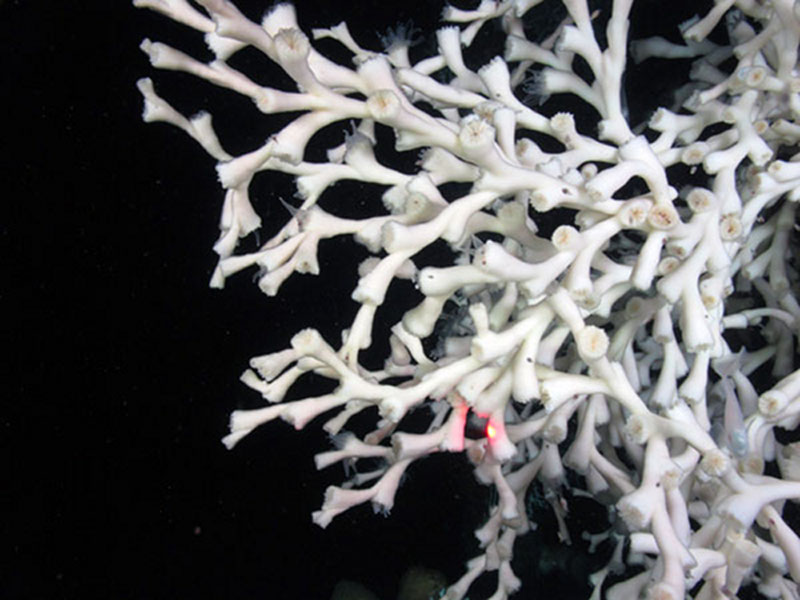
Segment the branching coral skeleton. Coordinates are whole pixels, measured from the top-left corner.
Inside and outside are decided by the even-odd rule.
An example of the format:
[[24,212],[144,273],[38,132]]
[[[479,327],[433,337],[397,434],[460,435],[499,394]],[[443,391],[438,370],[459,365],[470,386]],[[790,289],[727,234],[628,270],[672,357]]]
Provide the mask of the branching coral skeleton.
[[[435,452],[465,453],[480,483],[495,487],[498,502],[477,535],[482,550],[445,594],[449,600],[464,598],[475,578],[497,570],[496,599],[506,598],[521,586],[511,567],[515,539],[533,528],[525,509],[525,494],[537,479],[549,492],[562,537],[568,538],[565,469],[578,473],[586,493],[607,504],[610,520],[620,523],[632,549],[590,578],[597,598],[608,574],[636,561],[644,570],[605,589],[607,598],[729,598],[750,581],[767,597],[798,598],[800,539],[782,517],[785,502],[800,500],[800,447],[775,433],[800,424],[800,378],[796,350],[800,326],[796,225],[800,183],[800,74],[797,63],[800,11],[790,0],[724,0],[682,27],[683,45],[656,38],[628,41],[631,0],[615,0],[600,20],[585,0],[562,0],[569,17],[540,43],[526,38],[521,19],[541,0],[484,0],[473,10],[446,7],[435,54],[412,65],[403,36],[392,36],[385,51],[364,50],[344,23],[305,36],[290,4],[276,4],[258,24],[223,0],[133,0],[201,33],[217,58],[205,64],[163,43],[146,40],[140,46],[157,69],[184,71],[253,100],[255,114],[299,113],[260,147],[236,157],[224,151],[207,112],[187,119],[158,96],[150,79],[140,79],[145,121],[166,121],[184,130],[218,161],[218,178],[225,192],[212,288],[243,269],[258,268],[258,287],[272,297],[293,273],[319,273],[318,242],[336,236],[351,236],[374,255],[362,263],[352,298],[361,308],[340,340],[325,340],[314,328],[297,332],[287,349],[254,358],[241,380],[266,400],[265,408],[235,411],[224,444],[230,448],[258,426],[280,417],[299,429],[326,413],[325,431],[337,435],[338,447],[317,456],[317,468],[365,459],[384,465],[339,487],[330,487],[312,520],[323,527],[352,506],[367,502],[389,512],[402,475],[413,462]],[[645,131],[627,121],[622,84],[630,49],[631,59],[690,58],[695,63],[674,107],[656,109]],[[278,233],[255,252],[237,254],[238,241],[262,226],[249,198],[250,183],[261,170],[294,175],[301,204]],[[422,299],[391,328],[390,353],[378,372],[361,366],[393,279],[413,279]],[[347,219],[322,209],[316,202],[342,179],[367,182],[384,188],[372,217]],[[533,95],[573,94],[596,116],[596,134],[579,131],[572,113],[546,115],[519,99],[525,73],[534,68]],[[293,89],[279,90],[257,84],[225,61],[249,45],[291,77]],[[505,53],[472,72],[462,55],[488,21],[499,18],[506,40]],[[375,156],[376,127],[391,128],[397,151],[420,150],[417,172],[409,174],[382,163]],[[298,379],[311,372],[337,381],[332,393],[291,401],[283,398]],[[308,161],[306,150],[317,131],[341,122],[344,142],[327,150],[327,162]],[[420,265],[419,252],[443,239],[458,256],[450,267]],[[352,65],[337,64],[317,51],[311,41],[331,37],[353,54]],[[345,430],[351,417],[370,408],[377,409],[376,429],[362,440]],[[402,432],[404,416],[424,405],[432,408],[427,433]],[[558,207],[573,215],[547,236],[539,235],[536,222]],[[704,174],[702,184],[682,184],[668,168],[683,164]],[[751,347],[728,333],[759,326],[762,341]],[[464,435],[471,414],[487,420],[484,437]],[[563,152],[548,153],[534,141],[544,135],[563,145]],[[435,355],[427,355],[423,341],[445,330]],[[728,43],[708,40],[714,28],[726,30]],[[467,192],[455,196],[442,187],[456,181]],[[446,319],[457,319],[453,327],[436,329]],[[447,302],[463,307],[453,316]]]

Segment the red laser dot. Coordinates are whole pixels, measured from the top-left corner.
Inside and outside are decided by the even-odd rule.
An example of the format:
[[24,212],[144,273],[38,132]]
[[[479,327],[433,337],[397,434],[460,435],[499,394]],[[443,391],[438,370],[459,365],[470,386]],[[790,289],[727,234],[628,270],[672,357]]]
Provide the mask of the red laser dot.
[[497,431],[495,427],[491,424],[487,424],[486,429],[486,435],[489,439],[493,439],[497,436]]

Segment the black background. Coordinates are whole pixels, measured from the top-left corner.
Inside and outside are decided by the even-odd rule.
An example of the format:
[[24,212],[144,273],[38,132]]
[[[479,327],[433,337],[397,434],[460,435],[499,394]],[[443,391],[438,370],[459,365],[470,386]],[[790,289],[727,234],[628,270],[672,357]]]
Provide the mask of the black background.
[[[258,401],[237,379],[251,356],[284,348],[296,330],[312,324],[331,337],[350,322],[357,306],[348,299],[356,279],[350,245],[321,245],[322,277],[294,276],[278,299],[266,299],[245,274],[232,278],[224,291],[208,289],[222,193],[216,180],[213,160],[182,132],[165,124],[142,124],[137,78],[149,75],[165,98],[187,114],[211,109],[224,146],[235,155],[258,146],[275,127],[249,104],[190,77],[155,71],[136,46],[147,36],[206,59],[200,36],[153,12],[133,8],[128,2],[36,2],[0,0],[0,154],[0,196],[5,207],[0,226],[5,282],[0,288],[3,345],[2,434],[8,484],[3,484],[3,553],[0,592],[2,598],[328,598],[336,581],[345,577],[362,581],[382,598],[393,598],[400,575],[414,563],[442,570],[451,581],[460,575],[463,562],[478,552],[471,533],[486,515],[488,498],[460,457],[430,457],[412,468],[388,520],[364,507],[341,515],[324,531],[311,523],[310,513],[320,506],[325,486],[342,481],[340,466],[316,473],[311,457],[330,446],[315,422],[299,434],[281,422],[263,427],[229,453],[220,443],[230,410]],[[345,18],[362,46],[379,49],[376,33],[411,18],[430,36],[440,10],[437,2],[311,1],[297,2],[302,28],[332,26]],[[278,198],[292,199],[289,178],[260,179],[253,203],[268,222],[286,219]],[[691,16],[673,3],[636,3],[641,32]],[[531,598],[557,584],[582,590],[582,582],[543,580],[517,569],[528,585],[516,597]],[[257,0],[237,3],[250,18],[258,19],[266,6]],[[253,53],[236,60],[252,75],[262,64]],[[631,77],[650,78],[639,69]]]

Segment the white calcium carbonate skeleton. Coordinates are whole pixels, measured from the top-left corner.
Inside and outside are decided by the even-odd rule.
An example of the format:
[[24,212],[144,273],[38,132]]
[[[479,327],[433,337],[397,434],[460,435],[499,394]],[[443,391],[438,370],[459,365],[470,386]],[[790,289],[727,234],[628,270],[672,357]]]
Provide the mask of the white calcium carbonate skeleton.
[[[497,570],[495,599],[506,598],[521,585],[510,566],[515,540],[533,527],[525,510],[526,491],[537,480],[558,497],[568,469],[580,474],[587,495],[605,499],[611,519],[625,524],[607,536],[631,547],[590,578],[597,598],[607,573],[636,562],[644,570],[603,590],[607,598],[730,598],[753,580],[766,598],[798,598],[800,539],[783,518],[785,502],[800,499],[800,444],[779,441],[800,421],[800,372],[795,352],[800,326],[796,227],[800,182],[800,79],[797,66],[800,8],[790,0],[717,0],[706,14],[684,24],[680,45],[661,38],[627,40],[632,0],[616,0],[595,13],[585,0],[563,0],[567,17],[541,40],[527,40],[522,19],[543,0],[484,0],[474,9],[445,8],[434,55],[411,64],[407,41],[397,37],[381,52],[361,48],[345,23],[304,34],[291,4],[276,4],[258,24],[221,0],[133,0],[201,33],[217,58],[205,64],[163,43],[145,40],[141,47],[157,69],[185,71],[253,100],[253,116],[292,113],[296,116],[253,151],[233,157],[222,148],[206,112],[188,120],[157,95],[150,79],[140,79],[145,121],[167,121],[184,130],[218,161],[218,177],[225,192],[212,288],[244,268],[258,270],[258,286],[273,296],[292,272],[317,274],[319,240],[349,235],[369,251],[351,298],[360,308],[339,339],[325,339],[314,329],[301,329],[285,350],[253,358],[241,380],[266,400],[264,409],[234,411],[225,445],[231,447],[258,426],[279,417],[299,429],[326,412],[325,431],[337,435],[338,449],[317,455],[316,467],[367,458],[383,468],[327,491],[314,521],[322,527],[351,507],[367,502],[389,511],[402,475],[412,462],[435,452],[466,453],[480,482],[494,487],[499,501],[477,534],[482,550],[445,594],[451,600],[465,597],[474,579]],[[657,109],[643,128],[627,122],[623,86],[627,60],[693,59],[676,107]],[[250,182],[262,170],[292,174],[301,204],[276,235],[254,252],[236,253],[238,241],[262,226],[249,198]],[[363,366],[394,279],[412,279],[422,297],[391,329],[390,350],[380,370]],[[374,184],[384,189],[368,218],[345,218],[322,209],[316,201],[344,179]],[[568,111],[546,116],[518,91],[532,70],[536,95],[573,94],[598,118],[592,131],[581,131]],[[225,61],[247,45],[260,51],[295,83],[285,90],[259,85]],[[501,22],[506,51],[474,72],[462,56],[487,21]],[[419,150],[417,170],[409,173],[380,162],[374,153],[379,128],[391,128],[397,151]],[[290,402],[283,397],[297,379],[310,372],[337,381],[333,392]],[[340,122],[343,142],[327,149],[327,161],[308,160],[306,149],[316,132]],[[421,265],[419,252],[443,239],[456,256],[449,267]],[[338,64],[315,50],[312,40],[332,37],[353,54],[351,64]],[[376,429],[361,439],[345,432],[351,416],[373,409]],[[404,416],[424,405],[431,408],[427,433],[402,432]],[[545,236],[536,229],[554,208],[570,217]],[[473,414],[486,420],[485,436],[464,435]],[[759,329],[757,346],[742,345],[734,330]],[[443,331],[435,356],[425,346]],[[560,143],[562,151],[549,151],[542,137]],[[693,170],[691,185],[675,175]]]

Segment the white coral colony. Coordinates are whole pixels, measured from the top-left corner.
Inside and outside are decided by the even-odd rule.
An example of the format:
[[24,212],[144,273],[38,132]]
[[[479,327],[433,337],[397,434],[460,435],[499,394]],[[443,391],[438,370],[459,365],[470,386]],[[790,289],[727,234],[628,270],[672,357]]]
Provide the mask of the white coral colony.
[[[301,429],[322,413],[335,414],[322,426],[341,443],[316,457],[317,468],[366,458],[384,465],[369,478],[328,489],[314,521],[324,528],[338,514],[366,501],[388,512],[402,475],[411,463],[433,452],[467,453],[479,481],[498,492],[488,520],[477,532],[482,551],[445,593],[449,600],[464,598],[474,580],[487,571],[498,572],[495,599],[505,598],[521,586],[511,567],[515,539],[533,528],[525,509],[526,492],[538,480],[558,495],[569,469],[581,475],[582,494],[607,498],[610,518],[626,525],[604,535],[623,552],[590,578],[597,598],[607,574],[622,561],[640,570],[604,590],[607,598],[732,598],[751,581],[766,598],[798,598],[800,539],[783,518],[786,501],[800,498],[800,449],[787,441],[800,420],[800,383],[796,347],[799,330],[796,212],[800,191],[800,78],[797,67],[800,9],[789,0],[720,0],[706,14],[683,25],[681,45],[657,37],[628,43],[630,0],[614,0],[609,13],[597,19],[584,0],[563,0],[567,17],[543,42],[526,39],[521,20],[540,0],[484,0],[473,10],[446,7],[434,55],[412,64],[402,35],[392,37],[385,53],[362,48],[345,24],[304,34],[291,4],[277,4],[256,24],[225,0],[197,0],[202,12],[184,0],[133,0],[203,34],[216,59],[206,64],[162,43],[145,40],[141,46],[155,68],[184,71],[250,98],[262,114],[297,114],[262,145],[236,157],[223,150],[206,112],[188,120],[157,95],[150,79],[139,80],[147,121],[166,121],[183,129],[218,161],[218,176],[225,191],[212,287],[244,268],[259,269],[258,287],[273,296],[294,272],[317,274],[319,240],[350,235],[373,255],[362,263],[352,298],[361,308],[340,339],[325,340],[315,329],[301,329],[286,349],[252,359],[241,381],[264,397],[265,408],[234,412],[225,445],[232,447],[255,428],[278,417]],[[679,105],[656,110],[645,128],[627,122],[622,82],[629,54],[633,60],[674,57],[695,60]],[[238,241],[262,225],[248,198],[251,180],[261,170],[294,175],[301,204],[276,235],[254,252],[237,253]],[[392,281],[414,279],[422,299],[391,327],[390,351],[380,371],[363,366]],[[384,189],[373,217],[347,219],[320,208],[316,201],[341,179],[365,182]],[[582,130],[567,111],[549,116],[519,100],[526,70],[538,73],[526,86],[538,96],[571,94],[600,114],[595,133]],[[250,45],[283,70],[295,84],[284,90],[259,85],[225,61]],[[484,24],[498,18],[506,38],[505,53],[473,72],[462,56]],[[393,129],[395,149],[421,151],[416,171],[408,174],[376,159],[376,125]],[[310,371],[338,382],[332,393],[284,402],[288,388]],[[327,149],[327,161],[307,161],[306,148],[315,132],[340,122],[344,143]],[[443,239],[457,256],[449,267],[421,265],[420,251]],[[333,38],[354,55],[351,65],[337,64],[313,48],[318,38]],[[376,416],[375,430],[363,439],[345,431],[350,417],[369,408]],[[431,406],[427,433],[402,432],[404,415],[422,405]],[[546,236],[535,223],[556,208],[569,217]],[[743,345],[725,332],[759,327],[758,345]],[[691,186],[677,181],[669,167],[682,164],[695,171]],[[487,423],[484,436],[464,436],[475,415]],[[550,153],[533,140],[546,136],[564,150]],[[560,524],[565,520],[564,499],[552,504]],[[727,42],[707,39],[714,28],[727,31]]]

